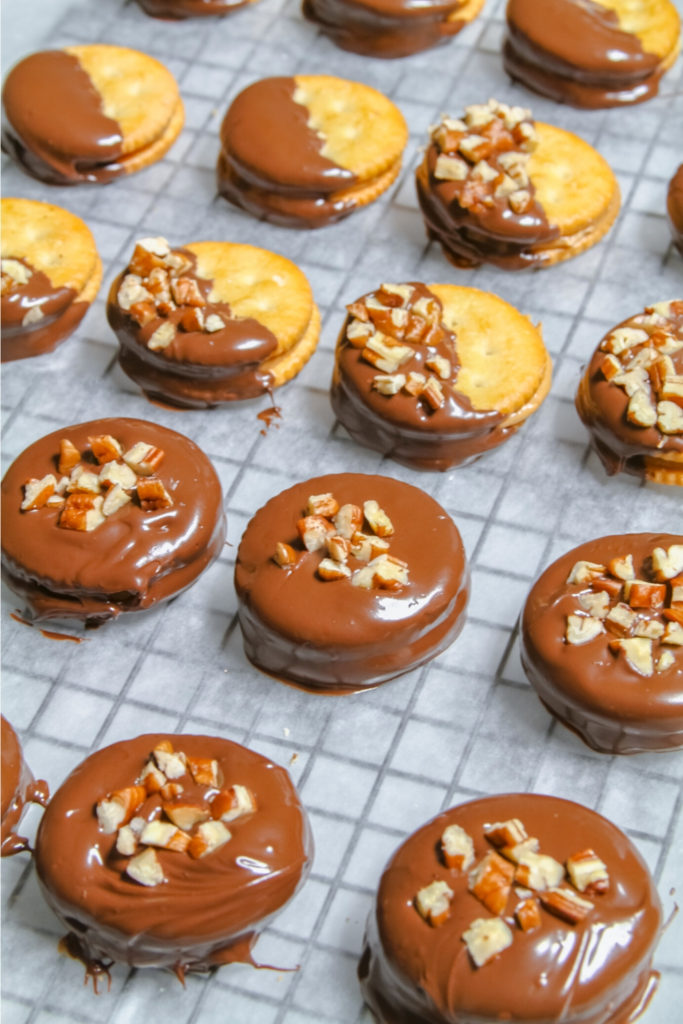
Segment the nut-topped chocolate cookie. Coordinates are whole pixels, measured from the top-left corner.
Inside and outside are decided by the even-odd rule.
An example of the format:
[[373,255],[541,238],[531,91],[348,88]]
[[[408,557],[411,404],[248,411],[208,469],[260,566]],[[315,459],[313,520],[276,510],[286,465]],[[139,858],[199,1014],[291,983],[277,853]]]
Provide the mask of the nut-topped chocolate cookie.
[[303,0],[302,11],[305,17],[320,26],[321,31],[343,49],[373,57],[392,58],[406,56],[438,45],[456,34],[479,14],[484,0],[423,0],[419,5],[406,0]]
[[138,967],[168,967],[182,980],[186,971],[205,971],[230,962],[255,963],[250,952],[261,930],[301,887],[310,869],[313,849],[309,824],[287,771],[264,757],[224,738],[193,735],[145,735],[108,746],[90,756],[72,772],[54,795],[39,828],[36,844],[36,867],[43,894],[68,931],[67,947],[83,961],[90,973],[105,970],[115,961]]
[[503,51],[505,69],[510,76],[542,95],[579,107],[594,108],[612,107],[642,102],[656,95],[661,77],[674,63],[680,49],[680,19],[674,4],[666,0],[545,0],[541,8],[534,0],[508,0],[506,12],[508,32]]
[[314,229],[336,221],[378,198],[391,186],[400,171],[402,154],[408,138],[407,126],[401,112],[386,96],[365,84],[325,75],[263,78],[244,89],[231,103],[221,127],[221,151],[217,165],[218,191],[229,201],[257,217],[287,227]]
[[8,74],[2,93],[3,111],[2,146],[30,175],[50,184],[103,183],[139,170],[162,158],[180,133],[184,122],[184,110],[176,81],[164,65],[145,53],[113,45],[91,44],[37,52],[21,60]]
[[3,857],[13,855],[29,848],[28,840],[18,835],[16,831],[28,803],[35,803],[45,806],[49,797],[48,784],[42,780],[36,781],[24,759],[20,742],[13,728],[4,716],[0,716],[1,730],[0,744],[1,752],[1,843],[0,853]]
[[602,752],[619,753],[674,749],[683,745],[683,536],[645,533],[600,538],[577,547],[552,564],[532,587],[522,615],[522,660],[527,676],[545,705],[561,722],[576,731],[587,744]]
[[338,339],[331,393],[332,409],[355,440],[414,468],[443,470],[472,460],[511,437],[542,402],[549,390],[552,366],[539,330],[513,307],[491,293],[450,285],[424,285],[416,282],[404,284],[387,283],[347,306],[348,315]]
[[598,346],[580,382],[576,397],[576,407],[580,417],[589,430],[592,444],[608,473],[627,472],[657,483],[683,486],[683,299],[657,303],[623,321],[606,334]]
[[26,601],[26,615],[33,621],[67,618],[95,626],[125,611],[143,610],[184,590],[219,556],[225,540],[225,520],[220,482],[210,461],[196,444],[179,433],[147,421],[111,418],[64,427],[31,444],[11,465],[2,481],[2,576],[8,586]]
[[462,118],[445,117],[431,129],[430,140],[416,177],[417,193],[429,238],[439,242],[447,258],[457,266],[470,268],[486,261],[507,270],[549,266],[577,255],[598,242],[610,228],[619,211],[620,193],[615,176],[602,156],[580,137],[552,125],[534,122],[529,110],[491,100],[487,103],[468,106]]
[[626,1024],[638,1016],[655,990],[658,975],[652,969],[652,957],[661,929],[661,904],[645,862],[629,839],[603,816],[570,801],[535,794],[508,794],[477,799],[445,811],[411,835],[390,860],[379,883],[376,906],[369,916],[359,976],[364,996],[380,1024],[456,1024],[496,1024],[502,1020],[575,1024]]
[[106,314],[120,342],[119,365],[153,399],[188,408],[211,407],[224,402],[255,397],[285,383],[298,372],[314,352],[319,338],[320,318],[307,278],[291,260],[254,246],[224,242],[199,242],[173,249],[163,237],[139,239],[128,268],[113,281]]
[[61,207],[28,199],[4,198],[0,201],[2,224],[1,339],[3,363],[52,351],[76,329],[97,293],[102,278],[102,264],[91,232],[82,220]]
[[349,693],[377,685],[423,664],[451,645],[463,627],[470,578],[460,535],[453,521],[436,501],[418,488],[386,477],[347,473],[317,477],[285,490],[265,504],[250,521],[239,546],[235,571],[239,621],[247,657],[259,668],[283,680],[328,693]]

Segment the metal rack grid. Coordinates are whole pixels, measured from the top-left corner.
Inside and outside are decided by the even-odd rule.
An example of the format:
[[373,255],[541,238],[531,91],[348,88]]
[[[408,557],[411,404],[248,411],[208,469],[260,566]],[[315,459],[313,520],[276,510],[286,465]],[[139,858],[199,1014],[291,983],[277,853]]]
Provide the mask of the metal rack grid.
[[[648,303],[682,294],[683,262],[670,243],[664,215],[666,182],[683,158],[682,61],[664,77],[661,97],[629,110],[582,112],[544,101],[509,83],[499,60],[504,2],[489,0],[481,16],[445,47],[393,62],[362,58],[337,49],[300,17],[298,1],[265,0],[226,19],[170,23],[145,17],[133,3],[89,1],[64,15],[48,45],[101,41],[136,47],[160,58],[177,75],[187,110],[187,127],[162,163],[105,188],[47,188],[3,162],[4,193],[50,200],[82,216],[94,232],[105,266],[105,284],[76,335],[50,356],[11,364],[3,371],[3,457],[7,465],[27,444],[60,425],[103,415],[147,417],[188,434],[211,456],[224,486],[230,547],[194,587],[169,605],[107,625],[80,644],[56,643],[10,619],[17,599],[3,593],[3,711],[19,731],[30,766],[54,788],[91,750],[145,730],[196,731],[234,738],[288,766],[312,818],[317,853],[309,882],[257,943],[256,958],[299,971],[259,971],[237,964],[208,977],[189,977],[184,990],[169,973],[113,968],[111,990],[96,997],[82,982],[82,966],[56,954],[61,927],[43,904],[27,854],[3,862],[3,1024],[45,1024],[173,1020],[174,1024],[369,1024],[355,976],[365,920],[383,864],[404,836],[446,806],[490,792],[521,789],[569,797],[599,810],[627,832],[652,867],[667,911],[671,911],[683,850],[680,812],[683,753],[614,758],[590,751],[549,717],[529,687],[520,665],[515,621],[533,578],[556,556],[589,537],[629,530],[681,530],[681,494],[624,477],[608,479],[589,450],[572,402],[581,367],[606,329]],[[368,693],[340,699],[310,695],[279,684],[249,666],[241,650],[232,577],[235,549],[247,520],[264,501],[296,479],[348,469],[389,474],[429,490],[453,516],[461,530],[472,565],[472,595],[465,632],[447,652],[421,669]],[[455,282],[494,291],[541,324],[556,367],[551,395],[519,435],[472,466],[441,474],[411,472],[354,445],[334,421],[326,393],[344,304],[386,279]],[[116,367],[115,342],[103,312],[107,288],[141,234],[165,234],[173,245],[207,237],[254,243],[293,258],[308,275],[324,319],[319,350],[300,375],[276,395],[284,419],[264,434],[256,414],[267,402],[250,402],[205,412],[173,412],[148,404]],[[411,179],[428,126],[443,112],[491,97],[532,106],[535,116],[579,133],[603,153],[618,175],[624,201],[619,221],[602,243],[574,260],[540,273],[510,274],[489,268],[457,272],[425,238]],[[388,195],[340,224],[313,233],[260,224],[214,196],[219,123],[232,96],[258,76],[321,71],[362,80],[392,96],[408,120],[411,137],[401,178]],[[678,915],[662,937],[656,960],[663,983],[642,1024],[674,1024],[683,1000],[683,915]],[[25,830],[35,830],[40,811],[30,810]]]

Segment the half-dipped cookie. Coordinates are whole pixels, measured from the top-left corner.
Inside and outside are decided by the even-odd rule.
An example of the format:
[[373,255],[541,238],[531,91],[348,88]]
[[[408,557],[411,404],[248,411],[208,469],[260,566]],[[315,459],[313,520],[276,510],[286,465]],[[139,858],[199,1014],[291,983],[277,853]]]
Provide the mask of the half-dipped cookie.
[[279,255],[250,245],[221,242],[199,242],[172,249],[163,237],[140,239],[127,269],[113,281],[106,314],[120,342],[119,364],[150,398],[189,408],[210,407],[228,401],[255,397],[283,384],[297,374],[316,349],[321,321],[307,278],[293,262]]
[[1,752],[1,842],[0,852],[3,857],[13,855],[29,848],[28,840],[18,835],[16,831],[28,803],[35,803],[45,806],[49,796],[47,783],[42,780],[36,781],[24,759],[20,742],[13,728],[4,716],[0,716],[1,732],[0,742]]
[[92,233],[82,220],[63,208],[37,201],[17,198],[5,198],[0,201],[2,225],[1,252],[1,346],[3,363],[49,352],[74,332],[96,295],[102,278],[102,265]]
[[302,10],[305,17],[319,26],[322,32],[343,49],[369,56],[387,58],[402,57],[430,48],[448,40],[479,14],[484,0],[428,0],[417,5],[403,0],[303,0]]
[[102,183],[142,169],[162,158],[176,139],[184,123],[184,110],[176,81],[166,67],[150,56],[135,50],[104,44],[89,44],[33,53],[18,63],[8,74],[2,92],[3,112],[2,147],[32,176],[51,184]]
[[336,221],[378,198],[397,178],[408,136],[406,123],[400,111],[386,96],[366,84],[324,75],[264,78],[247,87],[232,101],[221,127],[221,151],[218,162],[218,190],[225,198],[257,217],[288,227],[315,228]]
[[467,107],[463,119],[445,116],[431,131],[430,141],[417,174],[417,194],[429,237],[440,243],[446,257],[458,267],[471,267],[487,261],[507,270],[549,266],[577,255],[598,242],[608,231],[619,211],[620,193],[615,176],[601,154],[579,137],[558,127],[533,121],[529,110],[492,101]]
[[257,0],[137,0],[139,6],[149,15],[166,19],[179,19],[230,14]]
[[184,590],[219,556],[225,539],[225,523],[220,482],[209,459],[193,441],[170,429],[143,420],[110,418],[87,422],[58,429],[28,447],[12,464],[2,482],[2,577],[11,589],[25,600],[27,617],[34,621],[63,618],[96,625],[125,611],[143,610]]
[[313,848],[309,823],[287,771],[264,757],[224,738],[196,735],[145,735],[108,746],[90,756],[72,772],[54,795],[39,828],[36,844],[36,868],[44,896],[67,930],[66,947],[83,961],[90,974],[107,969],[113,961],[137,967],[172,968],[182,981],[186,971],[205,971],[230,962],[254,963],[250,952],[261,930],[301,887],[311,867]]
[[669,183],[667,198],[667,211],[669,224],[674,244],[683,256],[683,164],[681,164]]
[[683,299],[653,304],[613,328],[600,342],[580,382],[576,398],[576,409],[590,433],[591,442],[608,473],[626,472],[654,482],[683,486]]
[[511,437],[542,402],[550,387],[552,365],[539,330],[512,306],[490,293],[453,285],[385,284],[346,307],[349,312],[338,340],[331,392],[333,410],[354,440],[414,468],[443,470],[472,460]]
[[661,930],[662,908],[646,863],[627,836],[602,816],[573,802],[541,794],[504,794],[477,799],[445,811],[411,835],[390,860],[379,883],[376,904],[369,916],[359,976],[363,993],[379,1024],[402,1022],[426,1024],[498,1024],[503,1021],[574,1024],[627,1024],[641,1013],[656,988],[658,973],[652,969],[652,958]]
[[535,91],[554,100],[585,108],[606,108],[642,102],[656,95],[661,77],[673,64],[680,50],[680,19],[675,5],[667,0],[545,0],[542,6],[533,0],[508,0],[506,14],[508,31],[503,51],[504,65],[509,75]]
[[553,563],[535,583],[526,602],[522,619],[522,661],[528,677],[546,707],[565,725],[574,730],[587,744],[603,752],[620,753],[674,749],[683,745],[683,535],[644,533],[600,538],[577,547]]
[[323,476],[297,484],[268,501],[250,521],[239,545],[235,573],[239,620],[246,654],[256,667],[279,678],[323,693],[349,693],[371,687],[422,665],[449,646],[463,627],[470,579],[459,531],[444,509],[426,493],[401,481],[379,476],[346,473]]

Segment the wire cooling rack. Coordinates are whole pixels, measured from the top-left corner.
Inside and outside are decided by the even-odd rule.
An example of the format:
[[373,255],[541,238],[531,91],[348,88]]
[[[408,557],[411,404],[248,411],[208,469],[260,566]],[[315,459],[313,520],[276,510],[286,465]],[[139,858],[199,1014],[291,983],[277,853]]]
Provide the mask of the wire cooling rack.
[[[93,0],[67,11],[47,41],[37,23],[25,29],[35,47],[101,41],[140,48],[161,59],[177,76],[186,106],[187,126],[166,158],[152,168],[106,187],[47,188],[4,162],[4,194],[46,199],[80,214],[92,228],[105,265],[105,284],[78,332],[52,355],[10,364],[3,371],[3,457],[7,465],[27,444],[60,425],[113,414],[149,418],[187,433],[211,456],[225,489],[229,543],[219,561],[189,591],[165,607],[118,620],[76,644],[52,641],[10,619],[18,600],[3,593],[3,710],[21,735],[29,764],[54,788],[87,753],[113,741],[155,730],[206,732],[235,739],[289,767],[312,819],[317,851],[310,881],[259,940],[257,958],[298,971],[259,971],[238,964],[180,986],[171,973],[113,967],[111,990],[96,996],[84,985],[81,965],[56,953],[62,929],[40,898],[28,853],[2,863],[4,913],[2,994],[3,1024],[172,1021],[176,1024],[368,1024],[355,975],[365,921],[383,865],[403,837],[446,806],[488,793],[521,789],[567,797],[599,810],[627,832],[649,862],[668,914],[683,854],[680,808],[683,753],[614,758],[593,753],[548,716],[526,681],[519,662],[516,621],[530,584],[545,565],[578,542],[606,533],[645,530],[682,532],[681,494],[625,477],[605,478],[574,411],[573,396],[582,366],[607,328],[654,301],[682,294],[683,261],[670,243],[664,213],[667,181],[683,158],[682,62],[663,79],[661,97],[629,110],[586,112],[556,106],[509,83],[500,60],[504,3],[488,1],[481,16],[446,46],[402,60],[385,61],[344,54],[302,19],[297,1],[265,0],[228,18],[171,23],[148,18],[131,2]],[[252,669],[242,654],[232,577],[235,549],[247,520],[265,500],[299,478],[348,469],[389,474],[425,488],[441,502],[458,523],[472,564],[472,594],[466,628],[452,648],[425,667],[364,695],[328,699],[284,686]],[[354,445],[336,424],[327,399],[334,345],[345,305],[385,279],[465,283],[496,292],[541,325],[556,367],[551,395],[519,435],[472,466],[441,474],[411,472]],[[140,235],[163,234],[175,245],[207,237],[253,243],[293,258],[307,274],[324,317],[320,348],[301,374],[276,395],[284,418],[264,433],[257,415],[267,400],[202,412],[172,412],[147,403],[116,367],[116,345],[103,310],[108,287]],[[579,133],[605,156],[618,175],[624,202],[619,220],[604,241],[577,259],[539,273],[511,274],[488,268],[457,272],[426,239],[411,180],[430,122],[490,97],[532,106],[535,116]],[[403,172],[390,194],[340,224],[311,233],[260,224],[214,196],[219,124],[231,98],[248,83],[263,75],[324,72],[362,80],[384,91],[400,106],[412,131]],[[683,1001],[683,914],[664,933],[655,959],[663,980],[643,1024],[674,1024]],[[31,809],[24,829],[33,833],[41,812]],[[11,17],[26,20],[30,12],[14,0]]]

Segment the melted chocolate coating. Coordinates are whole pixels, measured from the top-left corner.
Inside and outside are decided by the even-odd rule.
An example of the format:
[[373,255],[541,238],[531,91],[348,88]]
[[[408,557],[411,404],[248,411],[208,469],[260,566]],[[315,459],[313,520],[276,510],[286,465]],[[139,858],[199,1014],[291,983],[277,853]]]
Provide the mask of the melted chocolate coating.
[[251,0],[137,0],[140,7],[148,14],[155,17],[178,20],[193,17],[217,15],[226,15],[246,5]]
[[[28,617],[34,621],[69,617],[94,626],[125,611],[143,610],[186,589],[219,555],[225,541],[225,520],[220,482],[209,460],[192,441],[174,431],[146,421],[129,419],[104,419],[62,428],[34,443],[19,456],[6,473],[2,485],[2,574],[9,587],[26,600]],[[172,507],[145,513],[133,500],[91,532],[58,528],[59,509],[46,507],[27,512],[20,511],[25,480],[55,472],[60,439],[68,437],[81,452],[88,448],[88,436],[111,434],[127,449],[140,440],[156,446],[166,452],[158,473],[173,501]]]
[[2,95],[5,116],[2,134],[2,147],[32,176],[50,184],[74,184],[82,182],[107,182],[124,172],[119,162],[122,152],[122,136],[119,124],[104,114],[101,97],[76,57],[64,51],[40,51],[27,57],[14,67],[6,79]]
[[410,55],[446,42],[450,36],[457,34],[466,24],[465,20],[449,19],[462,5],[461,0],[428,0],[420,3],[413,0],[303,0],[302,11],[307,19],[319,25],[323,33],[331,38],[342,49],[373,57],[394,58]]
[[[440,243],[447,258],[458,267],[471,267],[486,262],[508,270],[519,270],[534,266],[541,262],[542,256],[536,250],[559,236],[559,229],[549,224],[543,209],[534,198],[524,214],[515,214],[504,199],[495,201],[490,208],[478,208],[478,212],[462,207],[457,199],[462,183],[435,179],[434,173],[438,152],[436,145],[431,143],[416,174],[417,195],[429,237]],[[533,184],[530,189],[533,197]]]
[[0,744],[1,750],[1,856],[10,856],[29,848],[28,840],[16,834],[15,830],[19,823],[24,811],[26,803],[34,802],[46,807],[49,796],[48,784],[42,780],[36,781],[24,760],[20,742],[10,723],[2,715]]
[[669,183],[667,199],[667,210],[670,228],[674,243],[678,250],[683,256],[683,164],[681,164]]
[[218,192],[231,202],[258,217],[287,227],[314,228],[336,221],[351,212],[356,204],[351,197],[343,194],[358,181],[354,174],[321,155],[323,142],[318,134],[308,126],[309,113],[305,105],[294,101],[295,79],[291,77],[272,77],[255,82],[240,93],[228,109],[221,128],[221,149],[217,170]]
[[[392,396],[383,395],[371,386],[378,370],[362,358],[361,350],[351,345],[346,337],[350,315],[343,325],[337,344],[330,400],[335,414],[355,441],[414,468],[444,471],[451,467],[475,460],[483,452],[500,444],[514,433],[519,426],[505,428],[500,425],[504,417],[496,410],[476,411],[469,400],[452,382],[444,382],[445,404],[441,409],[431,411],[415,397],[402,392]],[[435,348],[415,343],[415,356],[401,367],[401,372],[425,372],[425,359],[434,355]],[[450,362],[453,369],[457,368],[457,338],[448,331],[449,341],[435,350]],[[441,306],[440,300],[422,283],[410,283],[415,290],[411,302],[420,297],[429,297]]]
[[[171,967],[179,971],[203,971],[231,961],[253,962],[249,952],[260,931],[302,885],[310,869],[314,846],[307,819],[287,771],[261,756],[231,741],[214,737],[145,735],[110,746],[91,755],[73,771],[55,794],[42,821],[36,841],[36,869],[46,901],[75,938],[80,955],[89,965],[107,959],[139,966]],[[195,757],[216,758],[227,785],[246,785],[256,797],[257,811],[228,823],[232,838],[218,849],[199,859],[171,850],[155,849],[167,882],[148,889],[122,873],[126,860],[115,852],[116,835],[101,833],[94,808],[97,801],[111,792],[128,786],[139,774],[156,743],[169,738],[174,748]]]
[[[246,656],[259,668],[285,681],[329,693],[348,693],[374,686],[413,669],[436,656],[453,642],[463,627],[470,578],[459,532],[446,512],[429,496],[413,486],[388,478],[350,473],[314,478],[283,491],[260,509],[246,528],[238,552],[234,579],[239,601],[239,618]],[[362,507],[365,500],[376,500],[395,526],[389,554],[409,564],[409,583],[397,591],[368,590],[352,585],[349,580],[323,581],[315,573],[323,553],[303,550],[295,525],[304,512],[309,495],[331,492],[340,504],[353,503]],[[300,556],[295,565],[282,569],[272,558],[279,540],[292,545]],[[356,570],[362,564],[350,556],[349,567]]]
[[[657,983],[650,963],[661,925],[661,906],[645,862],[626,836],[605,818],[575,803],[549,796],[513,793],[474,800],[444,812],[413,834],[390,860],[380,882],[375,912],[370,914],[359,974],[364,997],[382,1024],[496,1024],[502,1020],[543,1024],[629,1024],[642,1009]],[[513,925],[513,944],[480,968],[474,967],[461,936],[474,919],[492,916],[467,887],[467,872],[446,868],[440,857],[440,838],[447,825],[458,824],[473,838],[476,864],[492,847],[482,835],[484,825],[519,817],[530,836],[539,837],[541,852],[560,860],[591,847],[605,863],[611,878],[608,892],[590,897],[596,906],[582,922],[572,926],[542,909],[540,927],[525,932]],[[449,918],[437,928],[422,920],[413,903],[418,891],[436,878],[445,880],[454,892]],[[510,914],[517,901],[514,892],[509,902]]]
[[[55,288],[46,274],[29,267],[32,273],[26,284],[13,288],[0,298],[2,362],[8,362],[52,351],[75,330],[88,309],[89,302],[74,302],[76,291],[67,287]],[[27,313],[34,307],[39,307],[44,314],[42,319],[36,323],[23,326],[22,322]]]
[[186,309],[178,308],[162,318],[158,317],[142,327],[118,305],[117,296],[125,271],[115,279],[110,290],[107,307],[108,320],[120,343],[119,362],[123,370],[137,383],[150,398],[185,408],[211,408],[222,402],[256,397],[268,391],[272,384],[272,375],[258,366],[277,349],[277,339],[269,329],[253,318],[234,319],[228,304],[208,300],[214,282],[196,275],[196,258],[190,250],[176,249],[192,261],[192,269],[183,272],[183,276],[195,281],[207,302],[203,312],[221,315],[226,322],[225,329],[211,333],[178,331],[173,341],[166,348],[156,351],[147,347],[147,342],[163,321],[169,321],[177,326]]
[[542,701],[561,722],[574,730],[588,745],[601,752],[622,753],[675,749],[683,745],[683,648],[666,647],[675,657],[674,665],[649,677],[636,673],[623,659],[611,653],[607,643],[614,635],[606,632],[587,644],[573,645],[565,642],[566,615],[577,610],[576,595],[587,587],[566,582],[575,561],[584,560],[605,564],[612,558],[632,553],[637,578],[643,578],[644,565],[655,547],[664,547],[683,542],[683,536],[645,533],[600,538],[577,547],[551,565],[533,586],[526,603],[522,618],[522,661],[527,675]]
[[637,35],[621,30],[616,12],[590,0],[545,0],[542,16],[535,0],[507,0],[508,36],[503,49],[504,66],[508,74],[542,95],[581,108],[605,108],[642,102],[656,95],[662,71],[658,57],[645,51]]
[[[621,472],[642,476],[645,469],[644,456],[658,457],[669,453],[683,453],[683,436],[663,434],[657,426],[645,427],[632,423],[626,417],[629,397],[624,389],[609,382],[599,368],[607,353],[598,346],[585,372],[576,397],[577,412],[590,433],[592,445],[609,475]],[[683,374],[683,348],[671,355],[676,374]],[[680,313],[671,316],[675,330],[683,339],[683,305]],[[633,326],[651,331],[640,323],[632,323],[633,317],[616,326]]]

